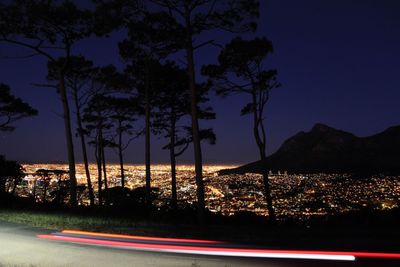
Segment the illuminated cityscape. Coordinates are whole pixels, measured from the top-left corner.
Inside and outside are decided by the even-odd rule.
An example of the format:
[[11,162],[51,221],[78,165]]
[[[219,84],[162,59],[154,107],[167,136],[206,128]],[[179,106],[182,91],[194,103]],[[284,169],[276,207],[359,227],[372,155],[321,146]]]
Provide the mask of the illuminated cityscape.
[[[341,174],[313,174],[293,175],[282,173],[270,175],[271,181],[272,194],[278,218],[292,218],[305,219],[315,216],[320,216],[343,213],[368,208],[381,210],[394,208],[400,206],[400,176],[375,176],[368,178],[353,178],[349,175]],[[233,215],[239,212],[253,212],[259,215],[265,215],[267,212],[263,192],[262,176],[257,174],[231,175],[218,176],[217,171],[223,169],[235,167],[230,165],[204,165],[204,180],[206,191],[207,207],[211,212],[220,213],[224,215]],[[190,165],[178,165],[177,172],[178,201],[182,204],[192,204],[196,198],[195,192],[194,167]],[[152,165],[152,187],[159,188],[158,197],[154,203],[159,206],[166,203],[171,197],[170,165]],[[141,165],[126,165],[126,186],[132,189],[145,186],[145,167]],[[25,164],[24,167],[27,174],[26,180],[39,169],[62,170],[68,170],[67,164]],[[120,185],[119,165],[109,164],[107,168],[109,187]],[[77,175],[79,184],[85,185],[86,179],[83,164],[77,164]],[[95,164],[91,164],[90,168],[94,189],[97,190],[97,172]]]

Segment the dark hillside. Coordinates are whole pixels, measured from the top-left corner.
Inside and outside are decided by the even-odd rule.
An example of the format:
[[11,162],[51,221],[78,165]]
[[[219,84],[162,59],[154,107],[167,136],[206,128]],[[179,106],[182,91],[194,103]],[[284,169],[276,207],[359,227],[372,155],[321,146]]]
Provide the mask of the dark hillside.
[[367,137],[358,137],[350,133],[332,128],[322,124],[317,124],[308,132],[300,132],[295,135],[284,142],[277,152],[268,157],[265,161],[259,161],[244,165],[235,169],[223,170],[219,174],[238,173],[261,173],[265,171],[281,171],[285,170],[291,173],[316,173],[320,172],[329,173],[392,173],[396,174],[400,173],[400,126],[391,127],[381,133]]

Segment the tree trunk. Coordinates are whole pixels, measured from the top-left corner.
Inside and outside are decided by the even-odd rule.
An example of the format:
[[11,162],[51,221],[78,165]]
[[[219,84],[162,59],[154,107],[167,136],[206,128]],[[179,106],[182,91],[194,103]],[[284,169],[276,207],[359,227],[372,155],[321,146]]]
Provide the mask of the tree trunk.
[[10,179],[8,178],[7,177],[5,182],[4,189],[4,193],[9,193],[10,188],[11,184],[11,182],[6,180]]
[[175,145],[175,138],[176,132],[175,134],[176,121],[175,117],[171,113],[171,119],[170,140],[170,148],[169,146],[170,151],[170,155],[171,173],[171,186],[172,200],[171,205],[172,203],[172,207],[175,211],[177,208],[177,197],[176,176],[176,166]]
[[6,177],[1,177],[0,180],[0,193],[6,193]]
[[35,204],[36,202],[36,196],[37,182],[37,178],[34,178],[33,185],[32,194],[33,196],[33,200]]
[[101,141],[100,145],[101,157],[102,165],[103,169],[104,185],[106,192],[108,189],[107,171],[106,169],[106,162],[104,150],[103,136],[101,131]]
[[57,193],[55,198],[56,198],[54,202],[60,205],[62,204],[61,197],[61,177],[60,175],[57,179]]
[[94,194],[91,179],[88,161],[88,160],[85,137],[83,128],[78,98],[77,91],[75,90],[74,89],[73,93],[76,111],[76,116],[78,129],[78,133],[80,137],[82,151],[86,176],[87,180],[88,191],[89,193],[90,206],[94,206]]
[[17,182],[14,182],[11,194],[14,195],[15,195],[16,188],[17,186]]
[[107,171],[106,168],[106,162],[104,148],[104,143],[102,143],[100,147],[101,153],[101,157],[103,170],[104,184],[104,188],[106,192],[105,197],[106,195],[105,201],[105,205],[109,205],[109,199],[108,194],[109,196],[108,187]]
[[46,178],[47,178],[46,176],[43,180],[44,183],[43,188],[42,202],[45,203],[46,201],[47,188],[48,186],[47,187],[47,182]]
[[149,62],[147,62],[146,70],[146,74],[145,97],[145,154],[146,176],[146,185],[145,190],[146,196],[146,205],[151,205],[151,169],[150,141],[150,98],[149,94],[150,86],[150,69]]
[[122,140],[122,128],[121,121],[119,121],[119,125],[118,142],[118,147],[119,161],[120,165],[121,183],[121,187],[123,188],[125,187],[125,183],[124,166],[123,157]]
[[11,181],[8,182],[8,184],[6,180],[7,185],[5,191],[7,193],[9,193],[11,186]]
[[64,74],[60,71],[59,86],[59,91],[63,107],[63,113],[66,141],[68,157],[70,182],[70,200],[69,202],[71,206],[77,206],[77,193],[76,188],[77,184],[75,166],[74,150],[73,143],[71,127],[70,112],[66,90],[64,76]]
[[189,79],[189,86],[191,94],[191,110],[192,124],[193,144],[194,148],[195,170],[196,187],[198,220],[200,224],[205,224],[205,206],[204,187],[202,173],[202,156],[200,140],[199,131],[198,117],[197,110],[197,95],[195,75],[194,55],[192,40],[192,32],[191,28],[190,15],[187,10],[186,23],[187,37],[186,48],[187,64],[187,68]]
[[95,155],[97,164],[98,176],[98,199],[99,205],[102,205],[102,175],[101,158],[101,154],[99,146],[100,146],[100,140],[99,142],[100,136],[99,130],[98,128],[97,137],[97,141],[95,147]]
[[[252,93],[253,107],[254,108],[253,113],[253,132],[257,146],[259,150],[260,158],[263,163],[266,158],[265,144],[265,140],[261,140],[260,134],[259,131],[259,127],[263,127],[263,123],[260,123],[260,119],[257,112],[256,107],[257,102],[255,93]],[[267,208],[268,212],[269,220],[274,223],[276,219],[274,208],[273,206],[271,193],[269,179],[267,170],[263,175],[264,192],[267,204]]]
[[267,207],[269,219],[273,224],[276,220],[276,218],[275,211],[273,205],[270,187],[268,173],[264,173],[263,176],[264,189],[267,203]]

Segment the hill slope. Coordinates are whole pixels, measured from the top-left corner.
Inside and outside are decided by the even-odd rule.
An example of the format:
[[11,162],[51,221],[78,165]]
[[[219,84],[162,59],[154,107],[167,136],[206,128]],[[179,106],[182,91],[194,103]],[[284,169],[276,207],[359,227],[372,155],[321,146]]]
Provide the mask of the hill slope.
[[237,173],[262,173],[270,170],[275,171],[282,170],[286,170],[291,173],[316,173],[320,172],[329,173],[340,173],[344,172],[357,173],[400,173],[400,126],[391,127],[381,133],[367,137],[358,137],[350,133],[332,128],[326,125],[318,123],[308,132],[300,132],[285,141],[277,152],[268,157],[265,161],[259,161],[244,165],[238,168],[220,171],[220,174]]

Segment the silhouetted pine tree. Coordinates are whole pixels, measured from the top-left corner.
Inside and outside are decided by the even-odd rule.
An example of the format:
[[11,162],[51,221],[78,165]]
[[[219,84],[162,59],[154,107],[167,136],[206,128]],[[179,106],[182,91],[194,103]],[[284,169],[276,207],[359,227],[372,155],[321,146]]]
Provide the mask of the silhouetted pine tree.
[[[65,70],[65,77],[66,85],[75,108],[75,117],[77,125],[77,133],[80,139],[87,183],[90,205],[94,205],[94,194],[90,175],[86,143],[86,136],[87,134],[83,126],[82,119],[82,113],[83,109],[87,104],[92,94],[93,76],[95,70],[92,62],[81,56],[71,56]],[[65,64],[65,58],[61,58],[56,62],[48,62],[48,80],[58,80],[58,69]]]
[[[259,151],[260,159],[263,160],[266,158],[266,135],[264,123],[264,116],[265,106],[269,99],[271,90],[280,86],[280,84],[277,80],[276,76],[277,74],[276,70],[267,70],[263,65],[266,58],[273,50],[271,42],[265,38],[258,38],[251,40],[243,40],[240,38],[235,38],[225,46],[218,56],[218,64],[205,66],[201,69],[203,74],[209,76],[215,87],[218,95],[225,96],[235,94],[246,94],[250,96],[250,102],[243,107],[241,111],[241,115],[251,114],[253,117],[253,133]],[[270,221],[275,221],[275,214],[273,206],[269,181],[268,177],[268,173],[264,173],[263,177],[265,194]]]
[[19,164],[17,162],[13,161],[6,160],[5,156],[0,155],[0,195],[5,192],[8,191],[6,187],[6,183],[13,184],[12,194],[13,193],[14,193],[16,185],[18,184],[21,179],[25,176],[23,167]]
[[[215,40],[208,39],[205,33],[212,31],[220,31],[222,30],[236,33],[255,30],[257,24],[253,21],[258,17],[258,11],[259,5],[258,0],[221,0],[217,1],[201,0],[178,0],[174,1],[166,0],[149,0],[151,5],[155,5],[160,8],[176,22],[174,24],[181,34],[180,39],[180,46],[185,51],[186,57],[185,59],[189,78],[189,86],[191,109],[193,139],[197,193],[198,219],[200,223],[205,223],[205,217],[204,213],[205,209],[204,188],[202,174],[202,155],[200,141],[197,100],[198,90],[196,86],[195,63],[194,54],[196,50],[207,45],[213,44]],[[195,40],[203,40],[199,43]]]
[[[154,82],[157,88],[158,96],[156,101],[157,112],[155,112],[154,127],[155,131],[162,133],[169,141],[163,149],[169,149],[171,169],[171,188],[172,196],[171,203],[173,208],[177,207],[176,167],[176,158],[184,153],[193,139],[192,131],[189,123],[186,117],[190,117],[190,103],[188,100],[190,97],[189,91],[187,90],[188,80],[187,72],[176,66],[173,62],[169,62],[164,65],[160,65],[157,69]],[[202,107],[197,111],[200,119],[215,119],[215,114],[211,107]],[[212,129],[204,129],[200,131],[200,137],[209,141],[210,144],[215,144],[216,137]],[[202,90],[199,91],[197,102],[204,103],[208,101],[207,95],[208,89],[205,85],[198,85]]]
[[[128,147],[132,140],[140,136],[144,132],[139,130],[135,130],[134,124],[137,120],[139,116],[143,114],[142,108],[139,104],[138,99],[133,97],[125,98],[110,96],[108,96],[107,99],[111,122],[113,123],[113,127],[115,134],[112,141],[117,150],[119,161],[120,166],[121,184],[122,187],[125,187],[124,159],[123,153]],[[124,141],[124,136],[127,135],[131,137],[126,141]]]
[[124,41],[120,43],[120,53],[123,58],[128,64],[126,71],[135,81],[131,88],[135,87],[144,106],[145,116],[145,154],[146,176],[146,200],[149,205],[151,201],[150,195],[151,191],[151,175],[150,166],[151,162],[150,145],[152,106],[157,94],[153,85],[153,80],[157,78],[154,74],[153,69],[160,65],[159,61],[171,53],[177,50],[177,46],[176,37],[180,32],[174,20],[164,13],[156,13],[142,12],[140,20],[135,16],[127,20],[126,25],[128,29],[128,36]]
[[84,110],[83,121],[85,124],[85,128],[92,138],[92,139],[89,143],[95,146],[95,156],[97,165],[98,177],[98,197],[99,205],[102,205],[103,195],[102,197],[103,178],[104,180],[104,187],[106,191],[108,189],[107,176],[105,166],[106,165],[105,158],[104,149],[108,142],[106,137],[106,131],[110,129],[112,126],[109,119],[110,115],[107,106],[108,104],[107,99],[104,95],[100,94],[95,94],[90,100],[87,106]]
[[77,203],[75,161],[70,114],[70,110],[65,83],[65,72],[69,58],[72,54],[72,47],[80,40],[87,37],[92,34],[94,29],[92,12],[81,9],[75,5],[72,1],[59,1],[21,0],[16,1],[9,1],[0,3],[0,41],[27,49],[31,51],[29,57],[37,55],[43,56],[52,62],[56,62],[60,55],[64,55],[66,64],[58,69],[58,91],[62,103],[64,124],[69,166],[70,178],[70,204],[74,207]]
[[20,99],[11,94],[9,86],[4,84],[0,83],[0,131],[12,131],[16,128],[12,124],[17,121],[23,118],[37,115],[38,114],[37,110],[33,109],[30,105],[24,102]]

